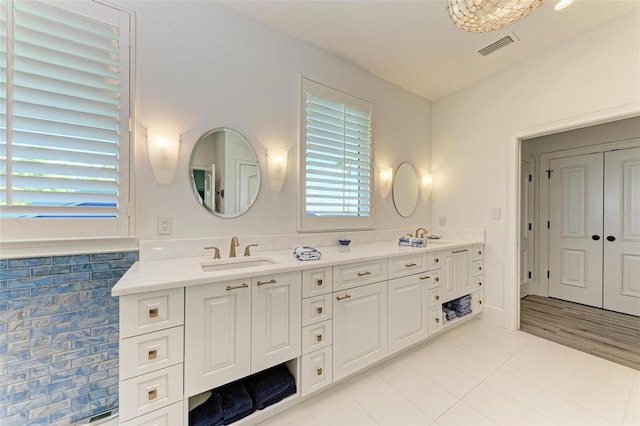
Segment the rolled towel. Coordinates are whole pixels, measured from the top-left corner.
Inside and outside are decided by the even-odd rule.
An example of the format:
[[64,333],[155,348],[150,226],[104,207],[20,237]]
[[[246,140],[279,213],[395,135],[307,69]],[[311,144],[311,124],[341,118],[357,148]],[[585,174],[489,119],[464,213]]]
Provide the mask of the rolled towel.
[[294,257],[300,261],[317,260],[321,258],[321,252],[314,248],[310,246],[299,246],[294,248],[293,253]]
[[399,243],[397,243],[401,246],[422,247],[426,247],[427,243],[426,239],[420,238],[414,238],[412,237],[404,236],[399,238]]
[[253,375],[245,379],[245,384],[248,392],[252,398],[257,409],[261,410],[280,401],[290,395],[295,394],[296,390],[295,381],[285,365],[281,364]]
[[252,399],[242,381],[236,381],[216,389],[220,395],[223,414],[224,424],[228,425],[253,413],[256,409]]
[[189,412],[189,426],[220,426],[224,425],[223,413],[221,397],[217,392],[213,392],[206,401]]

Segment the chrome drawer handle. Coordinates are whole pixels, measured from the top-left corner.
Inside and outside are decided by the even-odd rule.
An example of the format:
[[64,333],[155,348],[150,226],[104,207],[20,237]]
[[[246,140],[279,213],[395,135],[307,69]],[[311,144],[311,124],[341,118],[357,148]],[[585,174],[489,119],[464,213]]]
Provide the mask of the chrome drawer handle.
[[153,400],[157,398],[157,391],[155,388],[154,390],[148,391],[148,400]]
[[322,368],[318,368],[317,371],[317,375],[320,376],[323,374],[323,370]]
[[317,314],[322,314],[323,310],[323,307],[318,307],[316,308]]
[[323,282],[323,280],[321,279],[317,279],[317,284],[318,286],[322,286]]
[[364,271],[366,272],[358,272],[357,274],[359,277],[373,274],[369,271]]
[[339,296],[336,297],[336,298],[338,301],[346,299],[351,298],[351,295],[347,294],[346,295],[341,297]]
[[149,318],[154,318],[158,317],[158,308],[151,308],[150,310],[149,308],[148,314]]
[[320,333],[316,338],[318,342],[321,342],[323,338],[323,337]]
[[406,266],[404,267],[412,267],[416,266],[416,263],[409,263],[404,265]]
[[270,279],[272,280],[262,282],[260,281],[257,282],[257,285],[260,286],[270,284],[275,284],[277,281],[274,279]]
[[157,349],[153,349],[148,351],[148,360],[153,360],[157,358]]
[[228,286],[226,287],[226,291],[230,291],[232,290],[244,288],[248,288],[248,284],[244,283],[242,285],[234,286]]

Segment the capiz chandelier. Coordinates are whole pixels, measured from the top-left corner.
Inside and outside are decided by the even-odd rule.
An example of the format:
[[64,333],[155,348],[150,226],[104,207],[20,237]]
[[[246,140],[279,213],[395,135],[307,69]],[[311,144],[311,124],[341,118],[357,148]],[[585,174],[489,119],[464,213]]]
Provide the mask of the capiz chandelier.
[[447,0],[449,16],[456,26],[464,30],[472,32],[479,33],[490,31],[502,28],[515,22],[529,14],[541,5],[546,0]]

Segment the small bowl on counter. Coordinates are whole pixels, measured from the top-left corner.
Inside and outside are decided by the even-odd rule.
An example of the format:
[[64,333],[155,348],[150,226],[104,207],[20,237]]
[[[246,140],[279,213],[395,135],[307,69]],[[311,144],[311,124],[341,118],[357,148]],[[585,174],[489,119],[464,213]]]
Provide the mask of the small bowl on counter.
[[339,239],[338,241],[341,246],[348,246],[351,242],[351,240],[349,239]]

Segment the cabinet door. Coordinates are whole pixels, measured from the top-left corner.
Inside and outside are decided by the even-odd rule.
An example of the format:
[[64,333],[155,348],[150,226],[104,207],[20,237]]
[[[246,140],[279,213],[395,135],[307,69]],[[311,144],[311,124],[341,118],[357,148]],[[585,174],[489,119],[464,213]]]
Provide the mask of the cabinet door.
[[187,315],[185,321],[185,384],[186,396],[191,396],[232,381],[250,374],[251,288],[246,280],[235,280],[227,282],[186,288],[186,309]]
[[455,260],[455,255],[450,251],[442,254],[441,259],[444,265],[445,276],[444,279],[441,279],[442,285],[441,290],[442,298],[443,302],[449,301],[456,298],[455,277],[456,273]]
[[301,354],[301,277],[300,272],[286,273],[252,278],[252,345],[251,368],[252,372],[257,372],[297,357]]
[[374,284],[368,285],[333,293],[333,321],[334,333],[333,357],[334,381],[349,375],[386,356],[387,352],[387,294],[386,281]]
[[442,286],[442,297],[443,303],[459,297],[471,293],[470,266],[470,253],[468,248],[450,250],[443,255],[446,273],[446,277]]
[[428,336],[427,302],[425,297],[428,290],[418,274],[411,276],[389,280],[388,285],[389,347],[389,352],[393,353],[420,341]]

